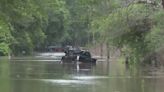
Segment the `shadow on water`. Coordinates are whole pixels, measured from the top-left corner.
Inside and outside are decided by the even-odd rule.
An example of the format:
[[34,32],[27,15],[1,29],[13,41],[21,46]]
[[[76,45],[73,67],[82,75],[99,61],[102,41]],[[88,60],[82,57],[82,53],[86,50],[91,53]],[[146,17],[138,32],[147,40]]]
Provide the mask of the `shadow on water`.
[[3,86],[0,86],[1,91],[6,92],[163,92],[164,88],[163,89],[164,83],[164,72],[162,67],[159,69],[147,67],[125,67],[125,65],[119,62],[105,62],[107,61],[101,62],[97,62],[97,65],[78,63],[74,63],[60,64],[59,61],[51,61],[54,59],[46,60],[42,61],[42,58],[36,60],[36,58],[30,57],[26,57],[24,58],[19,58],[9,61],[5,59],[1,59],[0,64],[0,84]]

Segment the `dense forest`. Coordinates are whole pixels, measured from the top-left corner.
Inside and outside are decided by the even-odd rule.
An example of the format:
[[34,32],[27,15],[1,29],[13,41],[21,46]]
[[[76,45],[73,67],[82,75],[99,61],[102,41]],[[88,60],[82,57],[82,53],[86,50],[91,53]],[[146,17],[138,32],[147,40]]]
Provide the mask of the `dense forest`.
[[7,55],[11,53],[15,55],[21,55],[22,51],[26,51],[26,54],[31,54],[32,52],[46,47],[46,46],[59,44],[66,45],[75,45],[84,46],[88,44],[103,43],[113,46],[119,49],[122,53],[125,56],[132,61],[144,61],[150,59],[157,60],[156,56],[160,56],[164,48],[163,49],[164,41],[164,12],[163,10],[164,0],[0,0],[0,55]]

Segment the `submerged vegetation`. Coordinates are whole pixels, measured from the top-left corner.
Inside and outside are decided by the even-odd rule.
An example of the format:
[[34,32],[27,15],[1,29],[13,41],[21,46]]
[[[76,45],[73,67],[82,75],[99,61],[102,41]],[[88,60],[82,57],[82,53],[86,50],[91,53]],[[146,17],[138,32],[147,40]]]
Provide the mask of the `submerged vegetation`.
[[164,13],[162,5],[160,0],[123,0],[12,0],[1,0],[0,3],[0,55],[6,55],[10,53],[17,55],[21,54],[23,50],[27,54],[31,54],[33,51],[42,49],[49,45],[61,44],[64,45],[68,44],[75,45],[80,45],[93,44],[96,42],[106,43],[117,48],[119,48],[123,55],[128,58],[129,61],[133,61],[132,63],[147,61],[151,58],[153,60],[157,60],[159,55],[158,53],[162,54],[164,42]]

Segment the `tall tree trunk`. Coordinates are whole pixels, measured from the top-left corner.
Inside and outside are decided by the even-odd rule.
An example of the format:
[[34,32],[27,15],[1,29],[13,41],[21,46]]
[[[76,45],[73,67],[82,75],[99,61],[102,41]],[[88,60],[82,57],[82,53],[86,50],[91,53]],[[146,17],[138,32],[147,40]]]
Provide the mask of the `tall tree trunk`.
[[101,43],[100,46],[100,55],[102,59],[103,56],[103,43]]
[[106,43],[107,55],[107,59],[109,62],[110,57],[110,53],[109,42]]
[[164,0],[162,0],[162,5],[164,9]]

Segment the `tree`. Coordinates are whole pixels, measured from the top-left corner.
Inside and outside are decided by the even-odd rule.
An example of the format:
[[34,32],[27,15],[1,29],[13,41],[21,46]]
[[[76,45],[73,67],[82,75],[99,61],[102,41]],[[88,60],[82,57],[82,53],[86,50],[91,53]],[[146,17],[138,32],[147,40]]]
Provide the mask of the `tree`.
[[[155,33],[162,32],[161,30],[157,31],[158,30],[154,30],[154,28],[159,21],[160,20],[154,21],[155,15],[158,11],[159,13],[160,8],[157,8],[152,5],[152,3],[133,3],[129,5],[122,8],[117,8],[117,9],[112,11],[108,16],[102,16],[92,22],[92,27],[95,32],[98,33],[104,37],[103,39],[101,38],[103,37],[99,38],[111,43],[110,44],[117,47],[118,49],[119,47],[126,57],[128,56],[131,62],[135,63],[143,61],[147,56],[145,56],[154,52],[161,46],[164,46],[160,44],[162,43],[163,43],[163,38],[160,38],[163,36]],[[151,38],[147,38],[147,37],[151,37],[149,36],[159,39],[159,38],[161,39],[159,47],[157,48],[155,43],[153,46],[153,43],[150,45],[151,42],[160,42],[156,40]],[[151,35],[149,34],[156,34],[156,37]],[[151,49],[151,48],[155,46],[155,48]],[[159,18],[160,14],[158,17]],[[162,23],[161,21],[160,24]],[[149,57],[151,56],[150,54]]]
[[[17,0],[13,1],[9,0],[1,0],[0,3],[0,11],[1,9],[0,15],[4,16],[0,18],[4,18],[6,22],[4,23],[9,26],[8,30],[2,30],[5,32],[10,32],[14,39],[13,41],[9,43],[9,45],[13,53],[16,55],[21,54],[23,50],[24,52],[25,50],[26,54],[29,54],[34,51],[33,50],[44,47],[42,46],[45,42],[45,40],[48,41],[52,39],[50,38],[51,33],[48,33],[48,30],[50,26],[58,26],[60,24],[59,26],[62,26],[64,27],[64,29],[61,29],[61,27],[55,31],[56,30],[52,29],[54,31],[60,33],[61,30],[61,34],[65,31],[62,31],[63,30],[65,29],[67,23],[66,22],[66,10],[63,10],[65,6],[64,5],[64,0],[41,0],[43,1],[38,0],[32,1],[34,0]],[[56,21],[57,24],[53,25],[51,25],[51,21],[49,20],[58,19],[61,17],[59,21]],[[56,15],[51,16],[50,12],[52,12]],[[56,37],[58,34],[55,34]],[[53,39],[57,39],[55,41],[58,39],[54,38]],[[63,35],[59,36],[62,37],[62,36]]]
[[164,0],[162,0],[162,5],[164,9]]
[[7,55],[9,52],[9,46],[11,43],[12,42],[12,38],[9,26],[3,16],[4,15],[0,15],[1,16],[0,19],[0,56],[3,55]]

